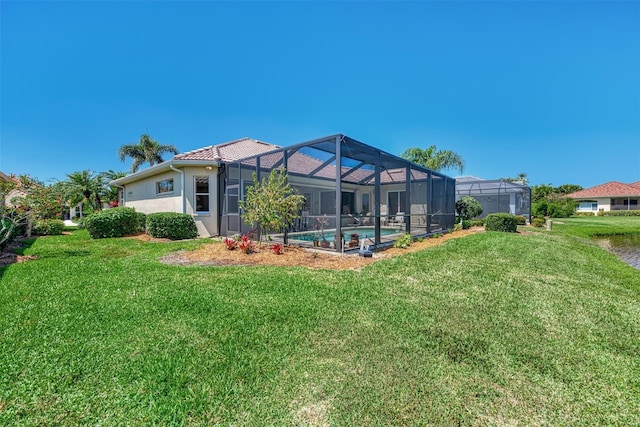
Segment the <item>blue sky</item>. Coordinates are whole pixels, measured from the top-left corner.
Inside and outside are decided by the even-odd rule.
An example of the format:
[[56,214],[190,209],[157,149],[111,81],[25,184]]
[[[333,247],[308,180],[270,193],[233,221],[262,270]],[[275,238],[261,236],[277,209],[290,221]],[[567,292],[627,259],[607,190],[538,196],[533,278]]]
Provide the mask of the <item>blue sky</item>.
[[[162,143],[174,145],[182,152],[246,136],[285,146],[340,132],[396,155],[411,147],[450,149],[462,155],[467,164],[464,174],[490,179],[527,174],[531,184],[577,184],[588,187],[612,180],[631,182],[640,180],[640,2],[457,2],[163,2],[141,1],[35,2],[4,0],[0,1],[0,170],[6,173],[29,174],[42,180],[61,179],[75,170],[128,170],[131,161],[120,162],[116,152],[121,145],[135,142],[145,132]],[[444,172],[456,177],[458,170]]]

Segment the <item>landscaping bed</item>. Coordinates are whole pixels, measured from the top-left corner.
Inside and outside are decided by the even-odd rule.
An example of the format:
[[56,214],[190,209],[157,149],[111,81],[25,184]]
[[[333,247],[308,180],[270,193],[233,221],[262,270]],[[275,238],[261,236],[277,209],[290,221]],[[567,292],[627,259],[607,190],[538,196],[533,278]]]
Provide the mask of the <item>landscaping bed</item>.
[[272,253],[271,245],[264,243],[255,245],[252,253],[247,254],[238,249],[228,250],[222,242],[218,240],[192,251],[182,251],[163,256],[162,261],[169,264],[182,265],[211,265],[218,266],[233,265],[256,266],[300,266],[315,269],[334,269],[338,270],[359,269],[376,261],[426,249],[443,243],[449,240],[484,231],[483,227],[477,227],[472,229],[455,231],[438,237],[433,237],[414,242],[408,248],[390,248],[377,252],[370,258],[361,257],[357,253],[343,254],[306,249],[294,246],[284,246],[281,254]]

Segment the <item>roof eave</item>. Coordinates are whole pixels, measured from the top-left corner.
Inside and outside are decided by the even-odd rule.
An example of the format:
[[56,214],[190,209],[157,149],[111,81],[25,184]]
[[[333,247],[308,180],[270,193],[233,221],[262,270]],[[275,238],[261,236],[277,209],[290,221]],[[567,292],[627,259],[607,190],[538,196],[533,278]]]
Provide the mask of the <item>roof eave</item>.
[[178,167],[183,166],[211,166],[220,167],[222,162],[210,160],[173,160],[173,159],[131,174],[126,176],[109,182],[109,185],[114,186],[121,186],[133,182],[171,170],[171,166]]

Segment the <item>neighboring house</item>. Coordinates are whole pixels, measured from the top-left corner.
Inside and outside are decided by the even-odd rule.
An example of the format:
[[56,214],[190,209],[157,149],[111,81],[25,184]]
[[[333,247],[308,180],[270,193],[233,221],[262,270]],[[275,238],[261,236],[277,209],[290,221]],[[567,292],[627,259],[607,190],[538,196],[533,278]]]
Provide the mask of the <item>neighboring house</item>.
[[482,207],[483,211],[479,218],[485,217],[489,214],[496,213],[508,213],[525,216],[527,219],[531,219],[531,191],[530,187],[520,182],[513,182],[502,179],[494,180],[485,180],[471,176],[456,177],[456,202],[465,196],[471,196],[478,200]]
[[120,188],[120,206],[134,207],[137,211],[145,213],[164,212],[183,212],[194,216],[200,236],[230,235],[249,231],[249,227],[243,220],[239,205],[247,187],[253,184],[253,174],[263,178],[273,169],[284,168],[287,172],[290,184],[305,197],[306,204],[300,212],[301,218],[292,226],[288,237],[276,233],[271,237],[297,240],[311,244],[319,227],[332,236],[348,233],[346,227],[360,227],[361,234],[377,244],[390,241],[386,234],[410,232],[415,235],[423,235],[452,229],[455,221],[455,181],[451,178],[376,149],[346,136],[338,134],[284,148],[254,139],[245,138],[176,155],[172,159],[116,180],[109,183]]
[[578,202],[577,212],[593,212],[594,214],[600,211],[629,210],[635,210],[640,209],[640,181],[629,184],[626,184],[616,181],[605,183],[566,195]]

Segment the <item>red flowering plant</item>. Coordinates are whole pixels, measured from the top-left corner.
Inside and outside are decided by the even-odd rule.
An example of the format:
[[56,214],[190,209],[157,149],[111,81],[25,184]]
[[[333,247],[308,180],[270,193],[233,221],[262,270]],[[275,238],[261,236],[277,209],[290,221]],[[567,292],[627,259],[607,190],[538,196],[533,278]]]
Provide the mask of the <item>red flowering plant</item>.
[[234,250],[238,245],[238,241],[232,237],[224,237],[222,240],[224,245],[225,245],[228,250]]
[[277,243],[273,245],[272,245],[271,249],[274,254],[279,255],[283,254],[284,252],[284,246],[281,244]]
[[244,234],[241,238],[239,243],[238,246],[243,253],[247,254],[252,253],[254,248],[253,247],[253,242],[250,238],[248,234]]

